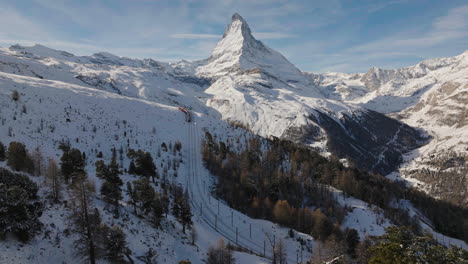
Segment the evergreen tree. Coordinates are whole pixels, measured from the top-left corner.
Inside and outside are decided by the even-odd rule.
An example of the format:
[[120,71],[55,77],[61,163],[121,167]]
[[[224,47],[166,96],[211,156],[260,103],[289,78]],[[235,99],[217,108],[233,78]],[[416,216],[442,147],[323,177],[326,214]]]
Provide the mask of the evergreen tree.
[[29,156],[27,152],[27,150],[24,144],[19,142],[11,142],[8,148],[8,152],[7,165],[11,167],[13,170],[18,171],[23,171],[31,173],[34,171],[34,166],[33,162]]
[[95,164],[96,176],[101,179],[106,179],[106,178],[108,174],[107,167],[104,161],[102,160],[97,160]]
[[347,248],[347,254],[348,254],[354,258],[356,254],[356,247],[359,243],[360,239],[357,230],[353,229],[346,228],[345,232],[344,233],[344,237],[346,242]]
[[108,227],[109,226],[104,226],[101,231],[105,235],[104,250],[104,258],[108,260],[111,263],[125,263],[125,259],[126,255],[130,254],[130,250],[128,248],[126,240],[126,236],[122,229],[116,226]]
[[152,220],[153,224],[157,227],[161,226],[160,225],[161,220],[164,214],[164,210],[162,202],[160,197],[158,196],[160,195],[156,195],[151,205],[153,219]]
[[4,144],[1,141],[0,144],[0,161],[4,161],[6,158],[6,153]]
[[133,174],[133,175],[137,174],[137,170],[134,162],[133,159],[130,163],[128,171],[129,174]]
[[142,178],[133,182],[133,188],[135,201],[138,206],[139,207],[143,209],[144,213],[146,213],[151,209],[151,205],[154,199],[155,195],[155,191],[153,187],[151,186],[148,178]]
[[74,148],[70,148],[70,146],[66,144],[58,146],[63,152],[61,159],[61,172],[64,177],[65,181],[68,183],[71,178],[73,182],[77,176],[78,178],[84,175],[86,175],[84,167],[85,167],[85,162],[81,153],[78,149]]
[[455,247],[447,248],[437,243],[437,241],[433,239],[432,235],[428,233],[421,236],[416,235],[410,228],[404,227],[390,226],[392,227],[387,228],[385,234],[379,237],[374,238],[374,244],[368,250],[370,253],[370,258],[369,263],[431,263],[429,264],[444,263],[452,264],[459,263],[468,263],[468,251]]
[[26,176],[22,174],[13,173],[0,167],[0,235],[10,234],[14,234],[21,240],[26,241],[42,226],[38,218],[38,217],[41,212],[41,204],[36,201],[38,188],[37,185]]
[[169,212],[169,207],[170,201],[168,196],[166,192],[163,192],[163,193],[160,200],[164,215],[165,215],[166,218]]
[[183,196],[179,197],[178,201],[176,203],[180,204],[179,205],[179,215],[177,218],[182,225],[183,227],[183,233],[185,233],[186,226],[190,226],[192,223],[191,217],[192,217],[188,194],[187,190],[186,190]]
[[101,160],[97,161],[95,165],[96,167],[96,173],[97,177],[105,180],[101,187],[101,194],[104,201],[114,207],[114,213],[117,218],[119,214],[119,202],[122,198],[121,187],[123,183],[119,176],[120,172],[116,159],[116,152],[114,148],[112,157],[111,161],[108,166]]
[[[146,177],[151,177],[154,183],[156,177],[157,179],[159,176],[157,173],[156,166],[150,153],[148,152],[143,152],[142,150],[134,151],[131,148],[127,154],[128,157],[132,159],[132,162],[130,163],[129,172],[130,174],[134,174]],[[135,160],[135,163],[133,163],[133,160]]]

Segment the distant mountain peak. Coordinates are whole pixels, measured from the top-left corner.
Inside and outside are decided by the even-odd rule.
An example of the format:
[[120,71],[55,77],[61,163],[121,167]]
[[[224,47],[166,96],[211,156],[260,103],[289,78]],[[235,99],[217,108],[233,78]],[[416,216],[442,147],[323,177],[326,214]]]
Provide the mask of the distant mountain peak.
[[224,38],[229,35],[234,34],[240,36],[244,38],[253,38],[251,31],[249,26],[242,16],[237,13],[232,14],[232,18],[231,22],[227,27],[223,37]]
[[250,70],[256,68],[263,72],[281,79],[297,81],[304,81],[304,78],[298,69],[279,53],[269,48],[260,41],[255,39],[249,26],[242,16],[237,13],[234,13],[230,22],[227,26],[222,39],[216,45],[207,63],[197,69],[197,73],[206,77],[218,77],[226,75],[237,74],[246,70]]
[[249,26],[245,20],[237,13],[233,13],[231,23],[227,25],[227,26],[222,39],[218,43],[212,53],[212,57],[218,57],[223,54],[230,53],[240,55],[246,52],[251,49],[264,49],[263,44],[255,39],[252,34]]
[[237,20],[244,21],[245,23],[245,21],[240,14],[236,12],[236,14],[235,12],[232,16],[232,21]]

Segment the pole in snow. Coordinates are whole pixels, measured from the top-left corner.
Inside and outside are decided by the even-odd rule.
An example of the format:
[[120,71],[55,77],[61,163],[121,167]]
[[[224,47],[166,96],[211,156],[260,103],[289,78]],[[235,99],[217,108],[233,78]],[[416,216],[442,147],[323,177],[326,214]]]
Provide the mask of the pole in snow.
[[231,208],[231,225],[233,225],[233,212]]
[[220,201],[219,203],[219,199],[217,200],[218,202],[218,216],[219,214],[219,209],[220,211],[219,205]]
[[236,226],[236,245],[238,242],[238,229]]

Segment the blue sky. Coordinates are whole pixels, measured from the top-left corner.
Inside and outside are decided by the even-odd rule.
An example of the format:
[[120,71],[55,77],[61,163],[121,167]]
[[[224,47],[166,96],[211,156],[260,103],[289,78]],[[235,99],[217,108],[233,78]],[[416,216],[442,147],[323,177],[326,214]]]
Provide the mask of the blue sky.
[[457,55],[468,49],[468,5],[467,1],[413,0],[362,1],[350,0],[305,1],[233,0],[188,0],[184,1],[168,0],[82,0],[78,1],[58,0],[0,0],[0,46],[5,47],[17,43],[28,45],[39,43],[53,48],[65,50],[78,55],[88,55],[102,50],[122,56],[170,61],[182,59],[193,60],[206,58],[223,33],[233,13],[238,12],[247,20],[255,36],[271,47],[279,51],[302,70],[318,72],[331,71],[364,72],[373,66],[388,68],[402,67],[414,64],[423,59]]

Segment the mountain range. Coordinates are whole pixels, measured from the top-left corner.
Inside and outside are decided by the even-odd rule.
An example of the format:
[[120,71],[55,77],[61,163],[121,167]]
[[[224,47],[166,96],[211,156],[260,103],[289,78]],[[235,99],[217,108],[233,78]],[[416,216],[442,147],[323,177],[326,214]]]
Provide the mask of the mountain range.
[[[367,73],[314,73],[301,71],[284,56],[253,37],[249,24],[238,14],[234,14],[223,36],[207,59],[196,61],[162,62],[151,59],[133,59],[102,52],[87,56],[80,56],[39,45],[29,46],[16,45],[0,49],[0,138],[5,144],[15,140],[24,142],[31,148],[42,146],[45,157],[59,157],[58,144],[66,138],[89,154],[101,149],[108,158],[112,147],[131,146],[146,149],[156,155],[155,147],[164,142],[175,142],[185,136],[177,107],[188,109],[196,116],[199,125],[217,132],[220,137],[229,129],[228,123],[241,125],[252,133],[267,138],[278,138],[292,141],[319,151],[325,157],[336,158],[346,165],[384,175],[393,180],[400,180],[423,190],[437,198],[453,201],[461,205],[468,204],[467,169],[468,141],[468,51],[454,57],[425,60],[416,65],[399,69],[370,68]],[[21,97],[20,102],[12,103],[9,97],[13,90],[18,91]],[[457,192],[455,201],[450,195]],[[445,183],[449,174],[450,184]]]

